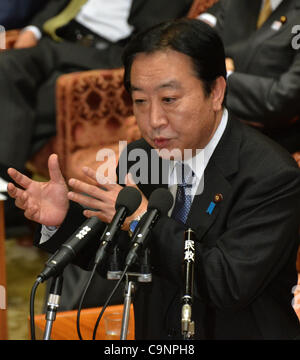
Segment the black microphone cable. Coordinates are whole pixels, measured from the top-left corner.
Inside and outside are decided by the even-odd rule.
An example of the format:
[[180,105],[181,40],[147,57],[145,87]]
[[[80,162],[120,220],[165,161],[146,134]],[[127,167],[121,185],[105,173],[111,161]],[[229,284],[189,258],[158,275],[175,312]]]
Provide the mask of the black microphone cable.
[[126,266],[121,276],[111,293],[103,306],[101,311],[98,317],[94,328],[92,341],[96,339],[96,335],[99,324],[104,312],[106,312],[105,311],[111,300],[111,299],[117,290],[123,280],[124,277],[127,272],[129,266]]
[[[84,288],[79,304],[78,308],[76,325],[77,327],[77,333],[80,340],[83,340],[80,328],[80,316],[84,300],[88,289],[95,274],[96,270],[98,266],[98,263],[95,263],[90,276]],[[111,300],[111,299],[117,290],[125,274],[126,273],[122,274],[121,278],[116,285],[114,289],[113,289],[106,302],[103,306],[103,312],[104,312],[106,308]],[[95,337],[98,325],[102,316],[101,312],[99,316],[100,317],[97,321],[96,330],[94,330],[93,337],[93,341]]]
[[98,264],[96,263],[93,268],[91,272],[91,274],[85,286],[81,297],[80,300],[77,313],[76,325],[77,327],[77,332],[79,339],[79,340],[83,340],[80,328],[80,316],[83,304],[86,294],[87,291],[90,285],[96,271]]
[[35,297],[38,286],[42,281],[42,277],[38,277],[34,283],[31,290],[30,299],[30,326],[31,340],[36,340],[35,331],[34,310],[35,304],[34,306],[35,301]]

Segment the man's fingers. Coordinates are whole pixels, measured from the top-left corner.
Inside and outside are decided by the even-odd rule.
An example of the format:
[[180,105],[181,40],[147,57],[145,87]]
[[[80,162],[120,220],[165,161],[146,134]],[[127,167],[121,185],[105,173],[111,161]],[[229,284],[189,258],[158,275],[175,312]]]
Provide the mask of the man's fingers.
[[24,208],[25,210],[27,206],[28,196],[27,194],[24,190],[21,195],[16,198],[15,205],[20,208],[24,210]]
[[131,173],[127,173],[127,174],[125,178],[125,182],[126,186],[133,186],[137,187],[137,186],[134,181],[133,177]]
[[50,178],[53,181],[57,183],[65,183],[65,180],[61,172],[60,166],[59,165],[58,156],[55,154],[51,154],[48,160],[48,166]]
[[73,192],[69,192],[68,195],[69,200],[71,200],[88,207],[101,210],[102,207],[103,209],[104,204],[103,202],[97,199],[92,198],[92,197],[80,194]]
[[125,178],[125,182],[126,186],[131,186],[136,188],[140,193],[142,197],[142,200],[140,205],[134,214],[138,213],[136,212],[142,213],[146,211],[147,211],[148,204],[148,200],[135,183],[133,177],[131,173],[128,173]]
[[18,188],[11,183],[9,183],[7,187],[7,191],[9,195],[10,196],[15,199],[15,205],[23,210],[28,197],[24,190],[22,190]]
[[15,169],[13,168],[9,168],[8,171],[7,170],[9,176],[19,185],[26,189],[27,189],[30,184],[32,181],[30,178],[24,175]]
[[13,185],[15,184],[10,183],[8,183],[7,187],[7,191],[10,197],[14,198],[15,200],[19,195],[20,197],[20,193],[22,191]]
[[296,161],[300,160],[300,152],[297,152],[293,154],[292,155]]
[[235,68],[233,59],[231,58],[226,58],[226,67],[227,71],[234,71]]
[[104,188],[107,190],[111,190],[117,184],[117,180],[115,170],[107,176],[103,176],[105,175],[100,171],[100,167],[95,174],[95,178],[100,187]]
[[37,206],[32,206],[30,207],[29,207],[25,210],[24,215],[27,218],[31,220],[34,220],[36,217],[39,211],[39,210]]
[[86,183],[76,179],[74,179],[73,178],[69,180],[69,184],[76,192],[80,193],[84,193],[89,195],[93,197],[98,199],[103,200],[102,198],[103,192],[106,190],[101,189],[97,186],[89,184]]
[[91,210],[84,210],[83,213],[84,216],[88,218],[95,216],[99,218],[102,221],[108,223],[109,221],[109,219],[100,212]]
[[84,174],[84,175],[88,177],[88,181],[89,183],[94,185],[99,186],[98,182],[96,178],[96,172],[92,169],[88,167],[84,167],[83,166],[82,171]]
[[91,210],[84,210],[83,212],[84,216],[88,217],[89,218],[95,216],[99,217],[100,212]]
[[93,180],[97,182],[96,174],[96,170],[95,172],[92,168],[87,167],[83,167],[82,170],[86,176],[87,176]]

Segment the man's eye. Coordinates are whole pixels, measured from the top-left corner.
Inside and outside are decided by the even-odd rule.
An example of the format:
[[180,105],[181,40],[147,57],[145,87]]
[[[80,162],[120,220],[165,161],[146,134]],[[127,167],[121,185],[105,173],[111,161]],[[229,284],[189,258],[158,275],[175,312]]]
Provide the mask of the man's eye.
[[172,103],[177,100],[175,99],[177,98],[172,97],[164,97],[163,100],[164,103],[169,103],[167,104]]
[[145,103],[145,100],[143,99],[134,99],[134,101],[133,99],[134,103],[138,105],[141,104]]

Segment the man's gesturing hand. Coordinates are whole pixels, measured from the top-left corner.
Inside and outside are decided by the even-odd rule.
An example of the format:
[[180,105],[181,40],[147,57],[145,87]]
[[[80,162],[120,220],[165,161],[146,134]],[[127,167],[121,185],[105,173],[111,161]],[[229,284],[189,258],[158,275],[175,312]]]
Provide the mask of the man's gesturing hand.
[[[90,178],[95,185],[90,184],[74,179],[69,179],[69,185],[75,190],[68,193],[68,197],[69,199],[94,210],[84,210],[84,215],[87,217],[97,216],[101,220],[107,223],[111,222],[116,212],[115,207],[115,203],[122,186],[115,184],[97,184],[96,172],[92,168],[85,167],[83,170],[84,174]],[[142,197],[142,201],[139,207],[134,214],[127,218],[122,227],[123,230],[128,230],[130,220],[143,213],[147,210],[148,201],[145,196],[141,193]],[[136,186],[131,178],[127,174],[126,183],[127,186]]]
[[48,164],[50,179],[48,182],[36,182],[12,168],[8,169],[8,173],[13,180],[20,186],[20,188],[11,183],[8,184],[8,194],[15,199],[16,206],[24,210],[25,217],[38,223],[48,226],[59,226],[63,222],[69,207],[69,201],[67,197],[68,189],[65,181],[62,175],[59,165],[57,155],[53,154],[49,157]]

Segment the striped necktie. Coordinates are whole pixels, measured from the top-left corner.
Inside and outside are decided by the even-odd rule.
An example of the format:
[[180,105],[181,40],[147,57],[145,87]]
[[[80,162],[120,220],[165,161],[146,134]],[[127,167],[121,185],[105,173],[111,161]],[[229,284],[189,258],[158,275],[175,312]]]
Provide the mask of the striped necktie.
[[43,26],[43,30],[49,35],[51,36],[53,40],[57,41],[61,41],[64,39],[62,39],[56,35],[56,30],[61,27],[67,24],[73,19],[74,19],[81,8],[87,1],[88,0],[71,0],[67,6],[57,15],[55,17],[51,18],[45,22]]
[[192,201],[192,194],[191,196],[193,178],[194,174],[192,170],[188,165],[181,163],[176,163],[175,168],[176,166],[177,180],[177,189],[175,203],[172,213],[171,217],[176,220],[185,224],[191,207]]
[[264,4],[259,14],[259,15],[257,23],[257,28],[260,28],[268,18],[271,15],[272,11],[271,0],[265,0]]

